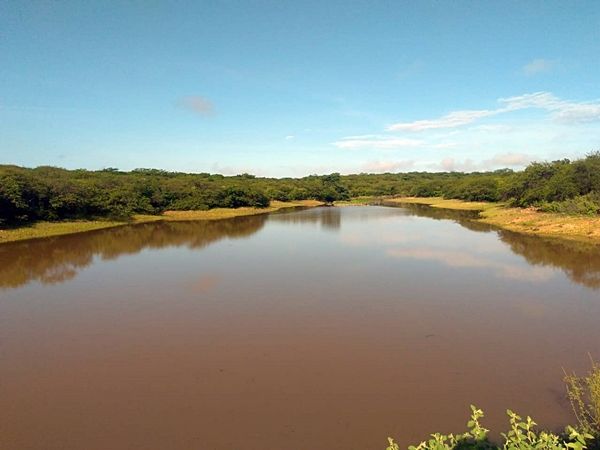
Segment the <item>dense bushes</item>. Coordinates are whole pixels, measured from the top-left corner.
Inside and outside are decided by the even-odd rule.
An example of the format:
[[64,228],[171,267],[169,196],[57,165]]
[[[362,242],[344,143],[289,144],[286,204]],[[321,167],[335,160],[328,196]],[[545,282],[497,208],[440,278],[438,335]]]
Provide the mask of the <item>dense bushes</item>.
[[207,209],[217,207],[228,207],[235,208],[245,206],[265,207],[269,205],[269,198],[262,189],[247,184],[242,177],[226,177],[206,174],[190,175],[143,169],[127,173],[117,171],[113,169],[92,172],[83,170],[69,171],[63,169],[48,167],[29,169],[12,166],[0,166],[0,224],[10,225],[39,220],[50,220],[98,217],[125,218],[137,213],[154,214],[167,210]]
[[490,172],[460,173],[456,172],[428,173],[424,172],[346,175],[334,174],[293,179],[258,178],[248,174],[226,177],[221,175],[176,173],[152,169],[137,169],[131,172],[121,172],[116,169],[107,169],[99,171],[69,170],[51,167],[41,167],[30,169],[13,166],[0,166],[0,225],[16,224],[38,220],[51,220],[96,217],[125,218],[137,213],[154,214],[167,210],[203,210],[217,207],[268,206],[270,200],[289,201],[307,199],[317,199],[328,203],[360,196],[389,196],[406,195],[426,197],[437,196],[473,201],[507,201],[517,206],[536,206],[548,211],[576,214],[597,214],[600,210],[600,151],[577,161],[562,160],[551,162],[531,163],[522,173],[506,169]]

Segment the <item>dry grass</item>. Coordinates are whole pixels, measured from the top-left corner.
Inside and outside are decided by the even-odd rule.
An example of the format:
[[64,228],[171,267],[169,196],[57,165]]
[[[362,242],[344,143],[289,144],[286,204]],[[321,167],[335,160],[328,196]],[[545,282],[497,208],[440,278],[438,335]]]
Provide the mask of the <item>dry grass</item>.
[[39,222],[31,225],[12,229],[0,229],[0,243],[16,241],[68,234],[83,232],[124,225],[126,222],[108,221],[73,221],[69,222]]
[[334,204],[336,206],[352,206],[367,205],[378,199],[378,197],[372,196],[361,196],[359,197],[354,197],[349,200],[335,201]]
[[551,237],[557,237],[574,240],[600,242],[600,217],[570,216],[560,214],[540,212],[532,208],[523,209],[519,208],[507,208],[498,206],[482,211],[480,221],[512,231]]
[[498,205],[493,203],[483,202],[469,202],[451,199],[444,199],[440,197],[421,198],[419,197],[401,197],[397,198],[386,199],[386,202],[395,203],[412,203],[429,205],[429,206],[437,208],[442,208],[458,210],[483,210]]
[[282,209],[300,207],[313,207],[322,205],[322,202],[311,200],[304,200],[302,201],[286,202],[272,201],[270,206],[266,208],[261,208],[245,207],[233,209],[229,208],[217,208],[204,211],[165,211],[161,218],[167,221],[205,220],[215,220],[243,216],[261,214],[277,211]]
[[121,226],[133,223],[142,223],[158,221],[216,220],[235,217],[268,213],[288,208],[321,206],[322,202],[311,200],[285,202],[273,201],[268,208],[240,208],[234,209],[220,208],[204,211],[167,211],[162,215],[137,215],[130,221],[111,221],[107,220],[50,222],[40,222],[27,226],[11,229],[0,229],[0,244],[9,242],[71,234]]
[[400,203],[415,203],[429,205],[433,207],[460,210],[476,210],[481,212],[479,221],[508,230],[521,233],[574,240],[600,243],[600,217],[570,216],[561,214],[540,212],[533,208],[510,208],[501,203],[479,202],[469,202],[458,200],[449,200],[441,198],[427,198],[403,197],[385,200],[389,202]]

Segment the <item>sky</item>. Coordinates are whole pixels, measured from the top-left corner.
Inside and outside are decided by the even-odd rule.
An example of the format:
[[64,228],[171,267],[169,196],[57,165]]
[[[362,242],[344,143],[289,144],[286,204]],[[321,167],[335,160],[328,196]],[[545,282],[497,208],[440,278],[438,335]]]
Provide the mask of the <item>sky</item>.
[[255,0],[235,1],[6,1],[0,1],[0,164],[96,169],[158,168],[163,170],[285,177],[336,172],[469,171],[524,167],[528,162],[580,157],[600,149],[600,1],[463,1]]

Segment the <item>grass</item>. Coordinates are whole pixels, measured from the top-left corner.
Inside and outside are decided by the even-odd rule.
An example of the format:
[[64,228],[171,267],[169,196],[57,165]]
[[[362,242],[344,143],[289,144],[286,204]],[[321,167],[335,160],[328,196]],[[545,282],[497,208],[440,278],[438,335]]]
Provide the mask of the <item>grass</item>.
[[363,205],[367,205],[380,198],[372,196],[361,196],[359,197],[355,197],[348,200],[337,201],[333,203],[336,206],[348,206]]
[[[571,240],[600,243],[600,217],[575,216],[537,211],[533,208],[511,208],[501,203],[475,202],[438,198],[399,197],[386,199],[386,203],[409,203],[424,204],[436,208],[460,210],[480,211],[480,217],[477,221],[515,232],[550,237],[557,237]],[[94,220],[90,221],[40,222],[27,226],[11,229],[0,229],[0,243],[83,232],[136,223],[159,221],[214,220],[273,212],[288,208],[321,206],[322,202],[311,200],[289,202],[272,201],[268,208],[219,208],[203,211],[167,211],[160,216],[148,215],[136,215],[129,221]],[[336,202],[336,206],[362,205],[372,203],[376,197],[357,197],[348,201]]]
[[437,208],[442,208],[458,210],[471,210],[480,211],[480,217],[478,221],[511,231],[527,234],[589,242],[600,243],[600,217],[576,216],[554,213],[548,213],[539,211],[534,208],[511,208],[501,203],[479,202],[470,202],[459,200],[436,198],[403,197],[385,200],[389,203],[415,203],[428,205]]
[[51,222],[39,222],[18,228],[0,229],[0,244],[10,242],[49,237],[90,231],[132,224],[162,221],[216,220],[250,215],[263,214],[290,208],[319,206],[323,203],[313,200],[306,200],[302,201],[286,202],[273,201],[268,208],[251,208],[247,207],[234,209],[228,208],[219,208],[203,211],[167,211],[161,215],[136,215],[129,221],[97,220],[86,220]]
[[401,197],[397,198],[386,199],[387,203],[408,203],[425,204],[437,208],[441,208],[457,210],[476,210],[481,211],[500,205],[486,202],[468,202],[460,200],[450,199],[446,199],[439,197],[422,198],[420,197]]

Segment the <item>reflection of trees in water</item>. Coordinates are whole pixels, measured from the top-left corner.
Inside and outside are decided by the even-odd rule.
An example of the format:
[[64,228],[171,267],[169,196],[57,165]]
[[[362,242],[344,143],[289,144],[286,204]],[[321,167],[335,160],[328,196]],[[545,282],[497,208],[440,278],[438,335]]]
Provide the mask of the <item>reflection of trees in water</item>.
[[341,212],[340,208],[334,207],[323,207],[321,208],[310,209],[295,213],[290,213],[274,214],[269,216],[269,220],[272,221],[282,222],[296,224],[309,223],[320,224],[323,228],[333,230],[339,230],[341,226]]
[[382,202],[383,206],[400,207],[408,212],[408,214],[420,217],[425,217],[437,220],[451,220],[472,231],[479,232],[488,232],[494,230],[493,226],[473,220],[479,217],[479,212],[470,210],[456,210],[432,207],[428,205],[408,203],[388,203]]
[[[162,248],[172,246],[186,246],[197,250],[221,239],[248,236],[260,230],[268,219],[289,223],[320,223],[323,228],[337,230],[341,227],[342,211],[338,208],[320,208],[295,213],[249,216],[217,221],[165,222],[136,225],[19,243],[0,245],[0,288],[18,287],[34,279],[45,284],[59,283],[74,278],[81,269],[91,264],[94,258],[113,259],[126,254],[135,254],[146,248]],[[499,237],[515,253],[522,256],[532,265],[550,266],[563,270],[572,281],[594,289],[600,289],[600,246],[569,241],[549,239],[498,230]],[[425,205],[408,204],[402,208],[407,214],[439,220],[453,220],[469,230],[482,232],[496,230],[494,227],[471,220],[478,215],[471,211],[455,211],[429,207]]]
[[[514,253],[523,256],[529,264],[553,267],[563,270],[573,282],[584,285],[593,289],[600,289],[600,246],[566,240],[545,238],[501,230],[496,227],[473,220],[478,217],[478,211],[461,211],[438,208],[417,204],[402,204],[401,207],[405,209],[411,214],[421,217],[426,217],[438,220],[452,220],[472,231],[485,232],[496,231],[502,242],[506,243]],[[386,206],[395,206],[399,204],[394,204]]]
[[216,221],[164,222],[135,225],[18,243],[0,245],[0,287],[18,287],[34,279],[45,284],[59,283],[74,278],[81,269],[91,264],[95,256],[105,259],[113,259],[126,254],[135,254],[147,248],[162,248],[172,246],[186,246],[196,250],[224,238],[236,238],[248,236],[260,230],[264,225],[266,218],[263,214]]
[[536,236],[532,236],[500,230],[498,234],[501,240],[509,246],[513,252],[522,256],[532,265],[550,266],[563,270],[572,281],[594,289],[600,289],[600,246],[596,245],[564,240],[543,238]]

